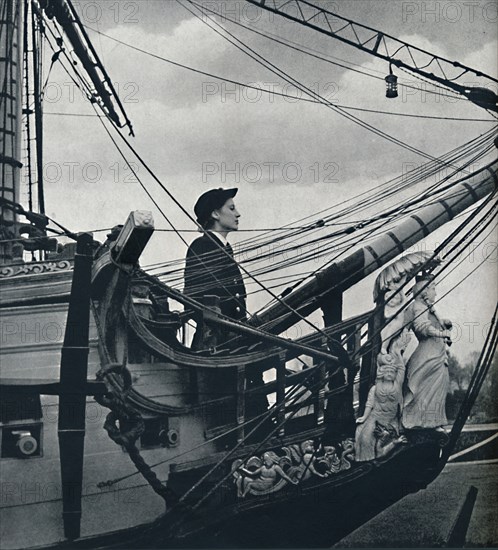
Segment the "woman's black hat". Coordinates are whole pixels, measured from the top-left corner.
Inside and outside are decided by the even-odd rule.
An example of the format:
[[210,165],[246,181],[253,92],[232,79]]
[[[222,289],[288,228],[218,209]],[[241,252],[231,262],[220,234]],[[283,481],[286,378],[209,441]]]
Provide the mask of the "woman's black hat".
[[203,227],[209,220],[212,212],[222,207],[228,199],[235,197],[238,191],[238,188],[227,189],[219,188],[217,189],[212,189],[202,194],[198,199],[194,207],[194,211],[197,218],[197,222]]

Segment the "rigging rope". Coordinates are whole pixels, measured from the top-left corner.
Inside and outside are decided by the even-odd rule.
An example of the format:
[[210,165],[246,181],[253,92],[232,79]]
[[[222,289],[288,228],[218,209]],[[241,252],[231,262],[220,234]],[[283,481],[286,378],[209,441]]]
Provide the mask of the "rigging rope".
[[[132,145],[127,138],[120,133],[114,124],[112,124],[118,135],[125,143],[139,161],[162,189],[168,196],[191,221],[195,221],[191,214],[182,205],[159,179]],[[318,327],[302,316],[295,310],[276,295],[249,272],[243,266],[239,266],[241,270],[260,286],[265,290],[285,307],[291,311],[307,324],[320,333],[328,340],[329,337]],[[219,249],[222,253],[231,259],[230,254],[226,251],[224,247],[219,244],[215,238],[211,236],[209,232],[202,228],[202,232],[211,239],[211,240]],[[123,157],[132,170],[133,169],[124,155]],[[181,240],[186,243],[181,235],[177,233]],[[135,171],[134,176],[139,179]],[[198,256],[199,260],[204,263],[202,259]],[[167,217],[165,216],[166,220],[170,223]],[[175,228],[171,223],[173,229],[177,229]]]
[[[357,117],[346,112],[343,109],[339,108],[319,94],[315,92],[298,81],[259,54],[252,48],[245,44],[226,29],[220,24],[215,21],[201,8],[196,8],[203,14],[203,18],[183,4],[181,0],[176,1],[189,12],[223,38],[252,59],[286,81],[312,97],[319,100],[322,104],[348,120],[373,133],[408,150],[428,159],[437,160],[433,156],[418,149],[365,122]],[[218,27],[222,29],[223,33],[214,28],[208,21],[208,20]],[[192,0],[185,0],[191,5],[195,7]]]
[[[319,99],[307,98],[263,88],[204,71],[169,59],[144,49],[125,42],[89,26],[85,25],[86,28],[98,34],[132,49],[139,52],[165,62],[192,72],[241,87],[254,90],[268,95],[272,95],[310,103],[322,103]],[[363,108],[339,104],[334,104],[338,107],[347,110],[413,118],[441,120],[468,121],[477,122],[496,122],[491,119],[455,117],[445,117],[426,115],[421,115],[410,113],[401,113],[372,109]],[[460,96],[442,96],[443,97],[451,97],[460,100],[466,100]],[[400,82],[399,86],[403,86],[409,88],[418,89]],[[424,90],[424,93],[432,93],[441,96],[441,93]],[[69,116],[66,112],[61,114]]]
[[[349,281],[354,280],[355,276],[356,276],[362,272],[362,268],[359,268],[352,273],[345,279],[340,283],[343,284]],[[262,325],[266,328],[270,325],[274,324],[276,321],[285,318],[288,314],[284,313],[280,317],[270,320],[266,325]],[[333,288],[330,288],[318,295],[314,295],[312,299],[313,301],[326,295]],[[330,261],[329,264],[336,259],[338,255]],[[303,303],[300,307],[304,307],[307,303]],[[463,196],[462,198],[461,200],[463,200]]]
[[[275,243],[279,240],[286,239],[288,240],[292,233],[288,235],[284,234],[284,235],[280,237],[268,239],[264,241],[262,240],[265,236],[261,237],[259,242],[257,238],[247,242],[254,242],[255,244],[248,247],[243,245],[244,241],[236,246],[239,248],[240,246],[240,253],[237,254],[243,254],[247,256],[248,252],[254,249],[259,252],[260,246],[268,246]],[[254,261],[258,262],[263,260],[267,257],[273,255],[275,251],[270,249],[270,252],[266,254],[267,255],[258,253],[256,258],[242,259],[242,263],[246,262],[250,262],[254,263]],[[345,233],[346,236],[352,233],[351,229],[348,228],[345,232],[340,231],[337,233],[332,233],[327,236],[319,238],[317,242],[324,239],[329,239],[341,234]],[[312,230],[315,228],[319,229],[320,228],[327,226],[327,220],[333,219],[329,217],[322,220],[325,223],[318,223],[314,225],[310,225],[306,230]],[[410,205],[413,207],[417,206],[417,202],[421,201],[423,197],[417,197],[417,195],[413,195],[417,198],[410,203],[406,203],[403,209],[407,210]],[[175,260],[162,264],[166,267],[171,267],[177,263],[183,263],[183,260]],[[391,212],[392,214],[396,213],[396,209],[391,208],[392,212],[387,211],[376,217],[375,219],[388,216]],[[286,265],[285,261],[279,264],[273,264],[273,267],[269,270],[274,270]],[[426,191],[425,195],[427,195],[427,197],[432,196],[430,190],[436,188],[437,185]],[[179,273],[179,270],[171,272],[168,272],[168,280],[171,280],[172,275],[176,272]],[[474,158],[468,161],[467,164],[468,165],[476,161],[478,157],[474,157]],[[453,182],[452,184],[447,186],[442,189],[443,190],[449,189],[450,187],[459,182]],[[359,226],[363,229],[369,222],[367,221]],[[449,173],[449,175],[441,181],[446,181],[453,175]],[[304,234],[305,230],[301,230],[295,234]],[[368,201],[363,200],[360,206],[365,205]],[[281,252],[292,250],[289,246]],[[306,245],[309,246],[310,242],[309,237],[306,241]],[[398,212],[402,212],[402,209],[397,208]],[[352,209],[350,209],[345,213],[350,213]],[[360,235],[355,242],[359,242]],[[298,245],[293,248],[298,250]],[[323,250],[324,255],[328,250]],[[404,203],[402,201],[398,204],[402,205]],[[290,263],[294,260],[290,260],[286,263]],[[160,264],[154,266],[157,268]],[[316,260],[316,253],[314,253]]]
[[[462,222],[462,223],[448,238],[444,240],[441,246],[436,249],[436,255],[440,250],[444,250],[444,248],[451,240],[460,231],[470,222],[470,218]],[[288,315],[284,313],[280,316],[274,318],[262,327],[268,329],[273,324],[285,318]],[[361,268],[352,273],[343,281],[340,282],[343,283],[354,278],[358,274],[362,272]],[[334,287],[328,289],[317,295],[313,296],[312,300],[318,299],[324,296],[334,288]],[[488,203],[492,201],[494,194],[491,194],[484,202],[480,209],[484,208]],[[408,284],[408,280],[398,291],[399,292]],[[302,307],[306,306],[307,302],[306,301],[301,304],[301,308]],[[447,269],[448,265],[443,268]]]
[[[401,313],[410,306],[417,296],[421,294],[430,283],[429,280],[423,287],[417,295],[414,295],[403,304],[388,321],[383,324],[383,326],[378,328],[376,332],[371,335],[370,338],[378,337],[383,329]],[[451,288],[439,297],[435,302],[435,305],[456,289],[461,284],[483,265],[487,258],[484,258],[471,272],[461,279]],[[460,251],[456,256],[449,261],[443,264],[435,276],[436,279],[445,271],[449,268],[449,267],[463,251]],[[469,230],[468,235],[475,231],[476,227],[480,226],[478,236],[485,231],[494,219],[492,217],[482,228],[480,225],[481,221],[476,222],[475,226]],[[460,260],[458,264],[443,277],[441,278],[439,282],[443,280],[459,266],[474,251],[469,251],[468,255]],[[427,270],[433,258],[437,257],[438,253],[437,250],[433,255],[421,268],[421,270]],[[408,279],[393,295],[393,297],[402,291],[411,282]],[[446,245],[452,241],[449,236],[439,248],[439,250],[443,250]],[[353,355],[353,359],[363,356],[360,349]],[[479,244],[480,244],[494,231],[495,225],[486,235]],[[406,328],[411,324],[411,320],[403,324],[401,328]],[[492,211],[485,216],[488,217]],[[494,205],[493,209],[496,209],[496,205]]]
[[[323,55],[318,55],[305,50],[303,46],[298,47],[296,43],[288,40],[284,41],[281,37],[277,37],[268,32],[264,33],[231,18],[222,12],[219,13],[206,5],[202,5],[190,0],[192,4],[223,19],[232,23],[260,36],[264,37],[300,52],[326,62],[378,80],[384,81],[386,77],[373,75],[365,72],[328,59]],[[444,90],[451,94],[441,97],[448,97],[460,100],[466,99],[457,94],[453,89],[444,87],[433,82],[434,86]],[[404,87],[417,90],[419,89],[405,83],[398,83],[398,87]],[[412,73],[402,67],[398,67],[412,76],[418,77],[417,73]],[[432,93],[437,94],[437,92],[427,91],[427,93]],[[370,68],[371,71],[380,72]],[[341,63],[347,63],[343,59]]]
[[468,388],[463,402],[461,406],[449,437],[449,442],[443,450],[441,460],[446,461],[454,449],[458,438],[478,395],[492,363],[492,360],[495,355],[498,343],[498,305],[494,313],[491,324],[487,334],[486,340]]

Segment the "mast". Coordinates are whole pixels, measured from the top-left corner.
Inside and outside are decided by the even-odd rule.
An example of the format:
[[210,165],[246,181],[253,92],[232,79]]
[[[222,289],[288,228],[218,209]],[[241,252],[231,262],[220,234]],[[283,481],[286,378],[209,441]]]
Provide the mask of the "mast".
[[[44,24],[42,16],[43,12],[50,18],[57,18],[93,85],[91,101],[100,105],[105,113],[117,127],[127,126],[133,136],[132,126],[114,87],[73,8],[66,0],[42,0],[38,3],[25,0],[0,0],[0,20],[2,31],[0,35],[0,246],[0,264],[23,262],[23,250],[53,250],[55,241],[45,239],[48,220],[44,215],[45,207],[43,184],[43,136],[40,62],[41,34]],[[39,215],[29,212],[31,225],[19,223],[18,216],[22,211],[20,191],[22,159],[23,72],[24,60],[29,67],[29,57],[24,58],[25,43],[27,56],[31,53],[31,61],[33,76],[33,96],[34,112],[29,108],[31,93],[30,83],[26,82],[26,109],[24,113],[28,119],[34,113],[35,123],[37,174],[38,181],[37,192]],[[27,226],[30,237],[36,234],[36,239],[20,237],[20,229]],[[27,38],[28,27],[31,27],[31,41]],[[30,211],[32,207],[32,198],[30,194]]]
[[33,75],[34,97],[35,130],[36,140],[37,179],[37,187],[39,210],[40,214],[45,214],[45,201],[44,196],[43,173],[43,110],[41,95],[41,81],[40,68],[41,64],[40,51],[41,34],[39,30],[42,23],[42,18],[32,12],[32,59]]
[[490,165],[468,176],[466,180],[456,185],[442,197],[427,205],[389,231],[381,235],[368,245],[353,252],[342,260],[334,263],[316,274],[312,280],[297,288],[278,303],[250,319],[250,324],[254,326],[264,326],[265,330],[277,334],[281,333],[296,323],[300,319],[288,306],[299,312],[300,316],[307,316],[320,307],[329,306],[331,295],[343,292],[418,242],[468,208],[494,191],[498,181],[497,172],[498,160]]
[[[15,0],[0,0],[0,17],[2,21],[3,31],[0,35],[0,167],[0,196],[8,201],[19,202],[20,189],[22,125],[22,89],[23,81],[22,77],[23,55],[23,17],[22,2]],[[11,240],[16,238],[16,228],[17,216],[14,211],[4,204],[0,204],[0,265],[22,259],[22,247],[17,245]]]
[[[111,121],[120,128],[126,125],[129,129],[130,135],[134,136],[132,125],[127,115],[109,76],[106,71],[81,22],[72,4],[66,0],[43,0],[39,2],[40,9],[35,9],[39,14],[43,9],[49,19],[55,18],[63,29],[72,46],[75,54],[79,59],[94,88],[91,100],[99,103]],[[119,112],[124,118],[124,123],[121,123]]]

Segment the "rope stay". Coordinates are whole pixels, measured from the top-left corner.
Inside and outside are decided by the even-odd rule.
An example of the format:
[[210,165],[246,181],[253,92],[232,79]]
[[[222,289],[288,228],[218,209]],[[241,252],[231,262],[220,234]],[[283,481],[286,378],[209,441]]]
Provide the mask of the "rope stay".
[[[478,106],[491,111],[498,112],[498,96],[485,86],[491,83],[498,83],[496,78],[455,61],[448,60],[382,32],[339,15],[306,0],[246,0],[248,2],[324,34],[386,61],[390,64],[426,78],[460,94]],[[482,86],[476,87],[467,85],[462,79],[470,74],[481,79]]]
[[[209,77],[219,81],[226,82],[242,88],[250,89],[268,95],[287,98],[291,99],[297,102],[322,103],[318,99],[308,98],[297,95],[288,94],[284,92],[279,92],[272,89],[267,89],[216,74],[210,73],[182,63],[177,62],[126,42],[118,39],[92,27],[85,25],[86,28],[99,35],[114,41],[138,52],[194,73]],[[495,119],[452,117],[447,117],[428,115],[420,115],[412,113],[402,113],[364,108],[349,105],[337,104],[337,107],[347,110],[412,118],[442,120],[455,120],[473,122],[480,122],[495,123]],[[261,33],[252,28],[242,25],[223,14],[222,17],[227,20],[273,40],[280,41],[267,34]],[[90,115],[82,115],[75,113],[63,113],[49,112],[48,115],[67,116],[92,116]],[[384,79],[358,70],[350,67],[349,69],[374,78]],[[424,90],[424,93],[433,94],[441,96],[440,92],[429,90]],[[442,97],[450,97],[459,100],[464,100],[465,98],[455,95],[448,96],[442,95]],[[399,86],[414,89],[418,89],[406,83],[400,83]],[[309,55],[317,56],[298,48],[293,48]],[[209,12],[215,13],[214,11],[203,5],[203,9]],[[327,62],[332,63],[331,61],[322,57],[318,57]],[[292,48],[293,46],[285,44]]]
[[[287,83],[291,84],[311,97],[316,99],[325,106],[339,115],[382,138],[427,159],[437,160],[435,157],[402,141],[338,107],[333,103],[300,82],[256,52],[255,50],[243,42],[217,22],[210,16],[204,12],[202,8],[197,8],[201,15],[199,15],[179,0],[176,1],[185,8],[185,9],[223,38],[256,62],[267,69],[274,74],[284,79]],[[191,0],[186,0],[191,6],[195,7]],[[219,27],[223,31],[218,31],[213,25]]]
[[[159,477],[154,473],[153,468],[167,461],[152,465],[148,465],[141,455],[136,442],[144,431],[144,420],[138,411],[130,404],[129,397],[131,386],[131,375],[127,365],[127,350],[125,345],[122,363],[113,363],[108,349],[96,306],[92,301],[92,306],[104,360],[98,373],[97,378],[104,381],[115,389],[117,377],[121,391],[111,391],[105,396],[97,398],[101,404],[109,408],[110,412],[107,416],[104,426],[110,438],[118,444],[124,446],[136,468],[144,477],[156,493],[162,497],[167,503],[173,503],[166,514],[182,508],[189,496],[193,493],[217,470],[226,465],[229,460],[263,424],[270,422],[276,412],[280,412],[287,407],[298,404],[300,399],[308,392],[314,389],[323,387],[344,365],[340,365],[332,372],[327,373],[326,377],[309,385],[304,383],[316,372],[315,367],[311,368],[301,383],[293,386],[286,392],[282,401],[274,403],[268,410],[257,416],[244,421],[243,426],[251,426],[251,430],[242,437],[233,448],[223,455],[221,459],[185,493],[179,497],[160,481]],[[346,250],[351,242],[358,243],[360,239],[385,229],[386,225],[396,223],[400,216],[404,216],[420,206],[420,202],[429,201],[437,195],[460,182],[460,180],[450,183],[446,188],[442,185],[457,173],[463,171],[477,158],[481,158],[490,148],[482,141],[465,151],[468,156],[475,153],[474,157],[468,161],[465,167],[457,167],[453,173],[435,184],[421,197],[413,196],[409,202],[404,202],[403,206],[393,207],[368,220],[359,220],[357,226],[345,228],[317,238],[316,242],[344,237]],[[485,346],[478,362],[465,399],[450,436],[450,443],[454,441],[465,422],[482,385],[498,342],[497,335],[497,311],[495,310],[491,328],[488,333]],[[262,270],[251,273],[243,267],[243,270],[261,290],[270,293],[275,301],[282,303],[287,309],[287,314],[291,313],[298,316],[300,320],[307,323],[313,330],[315,335],[322,335],[329,344],[333,341],[330,334],[309,321],[306,316],[301,315],[300,311],[288,304],[268,286],[259,279],[260,274],[274,271],[282,268],[282,263],[270,271]],[[288,234],[260,241],[267,243],[287,241],[287,250],[294,250],[297,246],[296,241],[309,231],[319,231],[323,229],[336,218],[331,217],[301,228],[290,227],[286,229]],[[410,178],[410,187],[421,180],[422,175],[434,171],[441,166],[452,166],[455,161],[450,155],[443,160],[423,153],[410,146],[406,146],[413,152],[417,152],[430,159],[430,165],[425,172],[419,171]],[[444,269],[463,253],[460,245],[464,244],[467,236],[473,235],[472,242],[484,231],[491,222],[482,225],[482,219],[476,220],[474,225],[447,254],[447,256],[454,254]],[[271,428],[270,432],[258,444],[256,450],[251,449],[252,454],[265,446],[271,438],[278,431],[295,416],[300,408],[296,408],[287,416],[277,416],[278,420]],[[125,137],[119,134],[133,153],[147,169],[149,173],[182,211],[193,221],[191,216],[154,174]],[[232,475],[230,471],[219,480],[200,498],[190,507],[186,510],[192,512],[196,510]],[[383,199],[391,197],[396,185],[392,185],[369,198],[368,206],[372,207]],[[175,228],[143,184],[131,165],[128,165],[146,193],[174,230],[186,244],[179,230]],[[237,426],[215,437],[205,441],[196,447],[167,460],[171,461],[199,447],[226,435],[241,427]],[[266,331],[264,325],[260,327],[251,327],[262,339],[270,337],[283,343],[282,339]],[[206,307],[194,300],[183,297],[183,302],[206,312]],[[126,157],[106,126],[102,117],[98,116],[114,144],[127,163]],[[119,121],[104,109],[108,120],[114,129],[120,127]],[[87,93],[89,88],[83,77],[75,69],[80,89],[86,89]],[[349,213],[356,208],[360,211],[365,208],[365,202],[341,211],[342,217]],[[471,221],[468,217],[446,241],[450,239],[459,232]],[[386,43],[386,36],[378,34],[376,38],[376,52],[380,43]],[[99,487],[104,487],[130,477],[129,475],[118,479],[103,483]],[[131,288],[129,284],[126,302],[126,307],[131,308]],[[316,101],[324,104],[330,108],[336,107],[317,95]],[[312,350],[304,345],[296,344],[302,353],[321,350]],[[181,301],[183,296],[170,287],[168,291]],[[494,195],[490,195],[478,210],[480,214]],[[322,353],[322,359],[331,360],[338,359],[328,354]],[[328,391],[329,396],[344,389],[345,386]],[[389,140],[402,145],[407,145],[388,135]],[[54,222],[68,235],[74,237],[74,234]],[[262,5],[265,1],[247,0],[255,4]],[[256,245],[253,241],[245,250],[251,250]],[[78,19],[78,24],[84,36],[87,35]],[[302,0],[293,0],[297,3],[312,5]],[[127,272],[130,282],[136,271],[131,273]],[[299,262],[291,262],[283,265],[294,266]],[[377,129],[367,128],[385,137],[384,133],[378,133]],[[463,74],[471,70],[459,64],[464,70]],[[458,453],[447,458],[450,460],[458,456]],[[173,530],[178,529],[178,522],[173,525]],[[434,58],[439,66],[441,58]],[[189,4],[197,6],[194,2],[187,0]],[[104,82],[110,83],[106,74]],[[375,226],[371,229],[366,226],[371,224]],[[74,10],[69,2],[74,16],[76,17]],[[305,470],[300,480],[304,480]],[[497,434],[489,439],[485,442],[495,438]],[[365,124],[361,121],[361,125],[366,128]],[[345,340],[339,344],[344,346]],[[460,160],[463,155],[460,150]],[[51,230],[58,233],[63,234],[59,231]],[[175,265],[173,262],[166,265]],[[361,348],[355,352],[360,353]],[[309,274],[315,275],[316,271]],[[302,278],[297,284],[302,283]],[[486,76],[479,73],[478,76]],[[371,339],[376,335],[370,335]],[[282,72],[286,77],[291,78]],[[92,51],[96,58],[96,53]],[[442,268],[438,273],[442,273]]]

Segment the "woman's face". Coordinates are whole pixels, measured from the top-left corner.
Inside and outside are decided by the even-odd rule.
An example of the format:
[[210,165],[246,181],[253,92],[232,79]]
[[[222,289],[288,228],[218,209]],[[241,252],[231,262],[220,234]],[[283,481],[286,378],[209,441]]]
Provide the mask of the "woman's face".
[[434,303],[436,298],[436,285],[432,282],[427,288],[425,293],[426,297],[426,298],[430,303]]
[[233,199],[229,198],[222,207],[213,211],[212,215],[211,215],[215,222],[213,229],[227,232],[232,231],[236,231],[238,228],[240,214],[236,208]]
[[396,370],[393,366],[387,365],[382,365],[384,366],[378,368],[378,376],[386,381],[387,381],[391,382],[395,380],[396,376]]

